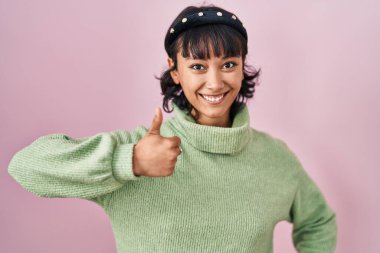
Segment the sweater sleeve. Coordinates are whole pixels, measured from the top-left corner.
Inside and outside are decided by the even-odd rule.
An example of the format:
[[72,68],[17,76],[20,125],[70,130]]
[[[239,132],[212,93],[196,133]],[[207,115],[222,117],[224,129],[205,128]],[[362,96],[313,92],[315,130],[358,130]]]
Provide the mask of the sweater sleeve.
[[315,183],[300,165],[299,172],[298,185],[293,203],[292,204],[290,212],[290,220],[293,224],[292,237],[294,245],[299,253],[333,253],[336,247],[337,228],[336,219],[336,215],[326,201],[323,195]]
[[26,190],[40,197],[59,198],[82,198],[93,201],[101,205],[103,205],[107,195],[120,188],[129,181],[136,180],[140,178],[133,173],[133,148],[135,144],[144,135],[144,128],[140,127],[135,131],[134,135],[126,131],[103,132],[92,136],[76,139],[61,133],[51,134],[40,137],[33,142],[16,153],[12,158],[8,167],[8,173],[12,177]]

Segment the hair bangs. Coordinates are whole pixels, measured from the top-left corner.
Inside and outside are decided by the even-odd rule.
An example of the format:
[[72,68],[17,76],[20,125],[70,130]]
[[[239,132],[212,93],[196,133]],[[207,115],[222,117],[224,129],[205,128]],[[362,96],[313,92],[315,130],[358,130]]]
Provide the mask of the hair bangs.
[[178,38],[177,47],[181,52],[182,56],[186,58],[190,57],[196,59],[210,59],[211,55],[224,58],[245,56],[247,53],[245,38],[232,28],[222,24],[217,24],[213,25],[207,25],[196,27],[184,32],[183,35]]

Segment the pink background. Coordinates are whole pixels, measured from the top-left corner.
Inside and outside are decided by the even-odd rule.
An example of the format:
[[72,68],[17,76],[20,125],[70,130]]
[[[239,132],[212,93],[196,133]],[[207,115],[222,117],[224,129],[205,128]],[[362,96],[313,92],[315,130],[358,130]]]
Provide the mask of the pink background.
[[[115,244],[109,220],[103,210],[96,204],[78,199],[39,198],[21,188],[7,173],[7,166],[12,156],[41,135],[62,132],[76,138],[119,129],[131,129],[139,125],[149,126],[154,115],[154,108],[162,103],[158,81],[153,78],[166,68],[166,55],[163,45],[164,35],[172,20],[187,5],[198,4],[202,1],[98,1],[80,0],[52,1],[0,0],[0,204],[0,252],[63,252],[115,252]],[[307,171],[318,185],[337,215],[339,233],[337,253],[357,252],[380,253],[379,179],[380,101],[380,2],[375,0],[349,1],[323,1],[293,0],[287,1],[209,1],[236,13],[244,23],[249,35],[249,63],[263,71],[254,98],[248,104],[251,115],[251,126],[268,132],[284,140],[298,156]],[[295,252],[291,240],[291,224],[282,221],[275,228],[274,252]],[[173,115],[164,113],[165,120]]]

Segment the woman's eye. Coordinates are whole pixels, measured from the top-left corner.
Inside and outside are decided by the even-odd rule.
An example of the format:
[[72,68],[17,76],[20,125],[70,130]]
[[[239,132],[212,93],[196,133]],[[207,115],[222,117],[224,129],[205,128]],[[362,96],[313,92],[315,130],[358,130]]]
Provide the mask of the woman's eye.
[[205,67],[199,64],[195,64],[191,66],[192,69],[197,70],[203,70],[204,68]]
[[227,66],[227,68],[231,68],[237,65],[233,62],[229,62],[227,63],[223,66]]

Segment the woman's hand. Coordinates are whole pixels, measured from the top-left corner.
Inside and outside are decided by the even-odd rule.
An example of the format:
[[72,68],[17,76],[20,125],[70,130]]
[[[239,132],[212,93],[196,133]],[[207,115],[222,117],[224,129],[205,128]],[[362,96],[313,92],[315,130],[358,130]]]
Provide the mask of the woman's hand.
[[166,176],[173,175],[178,155],[181,155],[180,146],[181,142],[180,138],[176,136],[170,137],[162,137],[160,134],[160,129],[163,119],[161,110],[158,106],[156,109],[156,114],[152,122],[151,127],[144,137],[134,146],[133,167],[134,174],[137,176],[157,177]]

